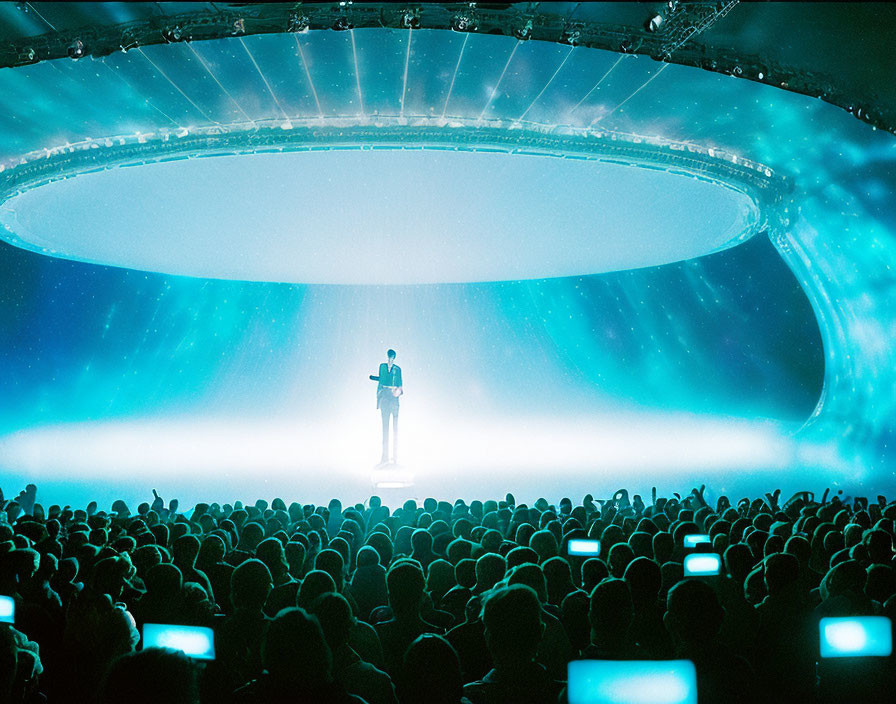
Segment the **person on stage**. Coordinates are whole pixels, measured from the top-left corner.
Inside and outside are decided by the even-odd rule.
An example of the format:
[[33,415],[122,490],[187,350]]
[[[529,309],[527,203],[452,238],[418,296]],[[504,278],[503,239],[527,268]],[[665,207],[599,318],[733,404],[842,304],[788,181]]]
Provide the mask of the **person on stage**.
[[392,420],[392,462],[397,463],[399,398],[403,393],[401,368],[394,363],[396,352],[391,348],[387,352],[387,361],[379,365],[377,393],[377,408],[381,411],[382,425],[382,451],[381,464],[389,463],[389,428],[390,416]]

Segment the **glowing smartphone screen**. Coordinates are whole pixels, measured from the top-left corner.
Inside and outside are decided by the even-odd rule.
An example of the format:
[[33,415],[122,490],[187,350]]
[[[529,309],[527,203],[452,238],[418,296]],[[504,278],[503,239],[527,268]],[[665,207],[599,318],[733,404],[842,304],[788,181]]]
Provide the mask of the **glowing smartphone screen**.
[[820,623],[820,656],[824,658],[847,657],[889,656],[892,652],[892,629],[890,619],[882,616],[872,616],[868,617],[839,617],[821,618]]
[[143,627],[143,648],[155,647],[168,648],[180,651],[192,658],[203,660],[215,660],[214,634],[211,628],[176,625],[145,623]]
[[567,547],[568,555],[597,556],[600,552],[600,544],[599,540],[578,539],[569,539]]
[[710,553],[697,553],[685,556],[683,564],[685,577],[708,576],[717,575],[721,572],[721,559],[719,555]]
[[696,668],[690,660],[641,661],[575,660],[570,662],[568,668],[568,704],[697,704]]
[[699,543],[710,543],[712,542],[709,535],[703,534],[690,534],[685,536],[684,537],[684,547],[687,549],[691,549],[696,548]]
[[14,623],[15,607],[15,602],[13,597],[2,595],[0,598],[0,622],[5,623]]

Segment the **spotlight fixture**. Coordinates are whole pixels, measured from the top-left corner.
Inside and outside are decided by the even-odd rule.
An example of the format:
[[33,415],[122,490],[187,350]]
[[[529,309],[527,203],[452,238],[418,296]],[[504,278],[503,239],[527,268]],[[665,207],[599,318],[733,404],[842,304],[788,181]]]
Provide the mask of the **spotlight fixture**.
[[85,47],[83,41],[79,39],[76,39],[68,46],[67,53],[70,58],[75,59],[81,59],[85,54]]
[[122,34],[119,44],[119,48],[123,53],[127,53],[129,51],[138,47],[139,43],[133,32],[127,31]]
[[163,32],[163,37],[167,43],[175,43],[184,40],[184,34],[182,28],[179,26],[174,26],[167,29]]
[[401,27],[409,29],[419,29],[421,25],[419,14],[419,8],[411,10],[411,9],[404,12],[401,19]]
[[657,32],[660,28],[664,22],[663,15],[657,14],[652,17],[645,23],[645,27],[648,32]]
[[34,62],[36,54],[35,50],[31,47],[27,47],[23,49],[19,55],[19,61],[26,63]]
[[310,22],[307,16],[297,13],[293,13],[288,20],[287,31],[293,33],[301,33],[307,31],[310,25]]
[[565,28],[560,38],[560,42],[572,46],[576,46],[578,43],[581,36],[581,29],[577,26]]
[[519,40],[524,41],[530,39],[532,34],[532,27],[533,25],[532,20],[528,20],[524,26],[517,28],[513,30],[513,36]]
[[462,11],[454,16],[451,27],[453,31],[462,32],[472,32],[476,30],[477,24],[475,17]]
[[341,16],[336,19],[331,28],[338,31],[344,31],[353,29],[353,25],[348,18]]

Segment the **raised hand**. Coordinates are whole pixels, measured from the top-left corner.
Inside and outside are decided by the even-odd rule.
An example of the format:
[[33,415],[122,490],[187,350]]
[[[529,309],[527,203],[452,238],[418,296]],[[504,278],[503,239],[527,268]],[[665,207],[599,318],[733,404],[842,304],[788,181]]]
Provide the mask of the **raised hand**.
[[668,500],[664,505],[663,510],[667,517],[674,520],[677,516],[681,508],[680,498],[678,494],[674,494],[676,498]]
[[16,500],[20,507],[22,512],[27,515],[31,515],[36,499],[37,489],[34,484],[28,484],[24,490],[19,494]]
[[699,489],[693,488],[689,497],[700,507],[707,506],[704,496],[706,485],[702,484]]
[[795,493],[784,505],[785,510],[797,500],[802,500],[806,504],[810,504],[814,503],[814,492],[808,491],[800,491]]

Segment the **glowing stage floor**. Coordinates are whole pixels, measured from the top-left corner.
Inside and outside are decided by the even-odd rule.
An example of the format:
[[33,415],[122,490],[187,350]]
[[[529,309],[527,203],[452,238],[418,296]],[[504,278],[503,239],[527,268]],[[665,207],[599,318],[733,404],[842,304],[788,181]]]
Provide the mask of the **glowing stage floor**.
[[564,495],[578,500],[587,493],[607,497],[622,486],[648,497],[654,484],[661,493],[685,492],[705,481],[709,496],[729,492],[738,496],[780,487],[784,492],[802,489],[820,490],[836,481],[849,482],[849,471],[829,448],[798,443],[786,428],[770,423],[672,413],[634,413],[558,418],[451,419],[401,415],[400,465],[375,469],[380,450],[379,415],[373,412],[318,425],[287,417],[242,419],[200,418],[135,419],[50,426],[19,431],[0,438],[0,484],[8,497],[31,481],[38,485],[40,502],[81,505],[94,498],[104,508],[121,496],[135,509],[137,502],[150,499],[154,487],[167,499],[177,496],[185,509],[200,501],[252,501],[260,497],[319,503],[334,497],[353,504],[377,493],[392,507],[407,498],[499,498],[511,490],[519,501],[532,501],[542,494],[554,502]]

